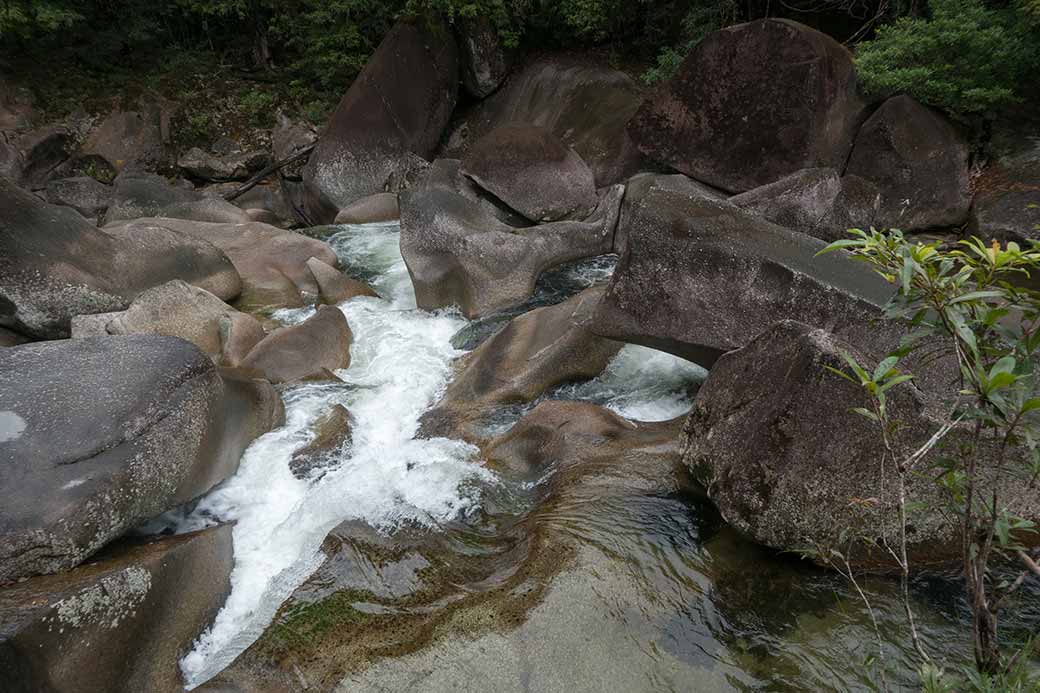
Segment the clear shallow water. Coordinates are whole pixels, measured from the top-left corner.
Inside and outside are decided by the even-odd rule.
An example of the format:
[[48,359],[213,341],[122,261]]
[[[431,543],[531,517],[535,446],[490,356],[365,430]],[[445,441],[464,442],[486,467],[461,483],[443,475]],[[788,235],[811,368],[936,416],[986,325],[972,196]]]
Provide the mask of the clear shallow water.
[[[287,425],[258,439],[245,455],[239,472],[176,522],[182,531],[234,519],[235,563],[230,597],[212,626],[181,663],[189,683],[197,686],[221,670],[260,636],[281,604],[322,564],[321,544],[328,531],[346,519],[360,519],[390,532],[402,526],[432,528],[447,541],[473,550],[475,534],[499,542],[498,521],[527,511],[508,479],[500,479],[481,466],[476,448],[451,440],[413,441],[419,416],[438,398],[450,374],[451,362],[463,353],[451,341],[468,324],[456,314],[417,312],[408,276],[398,250],[396,225],[346,227],[328,239],[354,275],[371,283],[383,298],[356,298],[341,306],[355,336],[350,367],[338,374],[344,382],[296,385],[285,389]],[[723,525],[711,505],[696,496],[652,495],[621,501],[593,497],[554,510],[550,519],[603,559],[592,573],[591,589],[578,595],[587,630],[577,639],[548,627],[552,647],[562,653],[591,637],[596,646],[573,654],[603,664],[622,662],[630,675],[625,690],[688,690],[698,682],[718,690],[865,690],[870,687],[864,660],[877,649],[865,608],[841,577],[752,546]],[[547,398],[592,400],[636,421],[666,420],[685,413],[705,372],[695,365],[649,349],[627,345],[599,378],[558,388]],[[929,648],[957,661],[967,661],[966,612],[952,580],[924,577],[914,584],[913,602]],[[312,422],[336,404],[343,404],[355,415],[354,444],[339,453],[339,464],[317,481],[295,479],[287,466],[292,453],[310,440]],[[878,613],[896,683],[915,687],[895,582],[873,578],[864,584]],[[530,306],[551,304],[609,275],[614,261],[604,258],[567,267],[546,279]],[[1023,635],[1040,626],[1040,591],[1031,588],[1006,624],[1011,635]],[[307,318],[313,309],[275,311],[274,318],[289,325]],[[496,426],[507,430],[530,406],[502,411]]]

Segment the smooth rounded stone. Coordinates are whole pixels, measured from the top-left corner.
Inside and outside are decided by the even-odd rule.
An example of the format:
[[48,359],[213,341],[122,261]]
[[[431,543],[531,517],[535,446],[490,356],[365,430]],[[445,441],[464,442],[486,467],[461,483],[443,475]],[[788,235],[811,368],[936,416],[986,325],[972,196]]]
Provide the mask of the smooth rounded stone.
[[258,222],[236,223],[208,223],[166,218],[153,218],[123,222],[105,227],[103,231],[132,236],[142,227],[159,226],[216,246],[230,259],[242,280],[242,293],[236,305],[241,311],[270,307],[298,307],[311,302],[318,296],[320,289],[306,263],[312,256],[332,266],[338,265],[338,257],[327,243],[297,233]]
[[377,193],[357,200],[338,212],[334,220],[333,224],[360,224],[393,221],[400,218],[400,211],[397,193]]
[[105,211],[111,203],[114,191],[111,186],[105,185],[92,178],[85,176],[80,176],[49,181],[45,190],[45,197],[49,203],[72,207],[83,216],[88,219],[96,219],[103,215]]
[[233,565],[232,525],[227,524],[179,536],[119,542],[90,563],[57,575],[38,577],[0,589],[0,688],[9,693],[33,693],[37,691],[105,691],[111,693],[172,693],[184,690],[177,662],[214,618],[230,591],[230,575]]
[[977,191],[969,231],[988,242],[992,239],[1022,243],[1040,240],[1040,147],[1001,160],[984,170],[976,185]]
[[336,460],[331,457],[352,441],[353,416],[342,404],[336,404],[330,410],[319,417],[313,424],[314,437],[303,447],[294,452],[289,462],[290,470],[296,478],[305,479],[319,476],[324,473],[324,469],[335,464]]
[[21,134],[8,143],[3,143],[4,137],[0,137],[0,143],[6,151],[0,153],[0,174],[10,177],[20,185],[34,190],[43,188],[54,173],[69,157],[73,141],[72,133],[64,125],[50,125]]
[[221,198],[208,197],[194,190],[171,185],[166,179],[159,175],[135,172],[128,172],[117,177],[114,183],[114,192],[111,204],[105,215],[106,224],[148,217],[163,217],[215,223],[248,223],[249,218],[245,211]]
[[431,157],[455,106],[458,86],[458,51],[450,30],[442,20],[427,17],[399,21],[384,38],[339,103],[303,170],[306,193],[306,212],[313,224],[330,223],[339,210],[368,195],[400,189],[391,179],[413,166],[415,158],[424,159]]
[[967,141],[945,117],[936,111],[920,104],[910,96],[900,95],[889,99],[864,123],[856,139],[844,173],[858,176],[875,184],[881,192],[881,203],[877,219],[878,226],[908,231],[959,226],[967,220],[972,201],[969,165],[970,151]]
[[474,144],[461,161],[461,171],[484,189],[531,221],[545,222],[571,218],[584,218],[596,207],[597,199],[593,174],[579,156],[548,129],[535,126],[507,126],[494,129]]
[[498,407],[529,402],[563,383],[594,378],[602,372],[621,348],[621,343],[598,337],[590,331],[595,309],[603,294],[603,287],[592,287],[557,305],[536,309],[513,319],[502,329],[461,360],[457,367],[457,373],[439,402],[421,418],[421,434],[428,436],[461,437],[467,440],[479,440],[478,424]]
[[0,488],[15,489],[0,508],[0,581],[70,569],[134,526],[195,498],[233,474],[245,449],[254,438],[280,424],[283,414],[280,398],[269,383],[223,378],[206,355],[189,342],[169,336],[135,335],[41,342],[0,350],[0,408],[9,424],[0,440]]
[[685,174],[716,187],[734,193],[750,190],[805,168],[842,167],[848,157],[856,131],[865,116],[865,106],[858,93],[854,65],[849,51],[826,35],[796,22],[782,19],[764,19],[729,27],[709,34],[688,54],[675,75],[647,98],[629,124],[628,131],[644,154]]
[[270,155],[266,152],[258,150],[244,151],[234,151],[220,155],[208,153],[197,147],[192,147],[178,159],[177,166],[190,177],[210,181],[244,181],[271,163]]
[[463,86],[469,94],[479,99],[484,99],[494,92],[504,80],[512,63],[512,51],[506,48],[496,29],[488,16],[462,18],[454,24],[455,32],[460,51],[460,69]]
[[[243,211],[250,221],[257,221],[285,228],[292,226],[296,221],[293,209],[279,180],[270,182],[259,183],[229,202]],[[212,184],[198,190],[204,197],[223,200],[224,196],[238,190],[243,184],[235,182],[224,182]]]
[[264,328],[257,319],[246,313],[235,311],[220,318],[218,325],[221,344],[221,362],[225,365],[231,367],[237,367],[248,354],[266,335]]
[[604,191],[596,209],[586,221],[560,221],[523,228],[511,226],[502,220],[507,215],[495,210],[492,202],[482,199],[471,189],[472,183],[458,174],[458,161],[438,160],[432,167],[425,179],[401,195],[401,250],[412,280],[418,307],[429,310],[456,305],[467,318],[479,317],[521,304],[532,295],[538,277],[545,271],[560,264],[611,252],[623,186],[614,186]]
[[[775,324],[743,348],[725,354],[716,363],[698,393],[684,430],[684,459],[728,523],[757,542],[785,551],[840,549],[855,567],[893,569],[896,565],[881,540],[895,547],[898,535],[898,494],[893,456],[887,454],[877,424],[851,410],[872,405],[864,389],[826,369],[848,370],[843,353],[849,353],[871,371],[877,362],[855,346],[822,329],[788,320]],[[958,561],[962,552],[958,523],[946,516],[947,497],[932,473],[911,473],[906,476],[908,543],[912,567],[922,569]],[[904,384],[886,392],[889,415],[903,425],[891,436],[896,459],[902,460],[921,447],[945,422],[936,396]],[[1035,521],[1040,520],[1040,498],[1012,475],[1004,475],[999,494],[1011,513]],[[920,472],[964,442],[971,432],[955,428],[918,467]],[[996,449],[983,451],[983,460],[996,458]],[[872,546],[854,540],[860,536],[878,542]],[[992,481],[986,481],[981,492],[987,498]],[[854,503],[853,499],[877,499],[869,503]]]
[[613,252],[620,257],[624,255],[627,247],[628,233],[633,226],[632,218],[637,212],[651,189],[666,191],[686,198],[701,198],[719,201],[724,201],[728,198],[727,194],[682,174],[670,174],[640,173],[626,181],[624,198],[620,210],[614,237]]
[[358,296],[378,297],[378,295],[371,287],[364,283],[348,277],[338,270],[316,258],[311,258],[306,263],[319,287],[319,301],[328,304],[337,304]]
[[[73,317],[71,331],[73,338],[106,335],[152,334],[179,337],[193,343],[218,363],[224,351],[224,335],[221,328],[224,320],[230,320],[246,334],[258,336],[249,349],[264,336],[263,328],[255,318],[237,311],[209,292],[189,285],[181,280],[175,280],[147,290],[138,295],[125,311],[94,316]],[[253,322],[251,329],[241,323]]]
[[869,229],[874,225],[880,203],[880,193],[875,184],[853,175],[841,177],[834,168],[817,168],[799,171],[781,179],[730,198],[729,202],[770,222],[829,242],[849,237],[847,231],[852,228]]
[[339,309],[332,306],[320,306],[315,314],[300,324],[277,329],[256,345],[238,365],[247,371],[256,371],[273,383],[279,383],[326,377],[326,372],[347,368],[350,363],[350,349],[352,334],[345,317]]
[[0,324],[38,338],[60,338],[69,336],[71,318],[76,315],[124,310],[132,299],[147,288],[179,278],[227,300],[237,296],[243,285],[231,261],[215,246],[165,228],[149,226],[130,236],[99,230],[70,208],[50,205],[14,185],[9,179],[0,178],[0,254]]
[[577,153],[594,173],[596,187],[618,183],[641,169],[641,155],[626,131],[627,124],[642,102],[641,89],[628,74],[601,64],[593,58],[571,54],[541,56],[509,77],[498,91],[462,116],[455,125],[442,155],[446,158],[461,158],[472,145],[492,130],[506,125],[531,125],[547,128]]
[[769,223],[727,202],[706,197],[695,191],[678,192],[651,184],[640,199],[629,196],[631,214],[625,218],[626,247],[592,323],[592,330],[601,336],[663,350],[708,367],[720,354],[745,345],[777,320],[792,319],[826,327],[868,351],[886,353],[898,345],[901,328],[894,324],[876,324],[893,289],[869,268],[839,253],[816,256],[826,245],[820,240]]
[[162,120],[168,116],[159,105],[146,105],[139,111],[112,111],[88,137],[80,149],[78,158],[103,162],[113,174],[121,172],[127,165],[140,164],[146,165],[160,161],[164,156]]

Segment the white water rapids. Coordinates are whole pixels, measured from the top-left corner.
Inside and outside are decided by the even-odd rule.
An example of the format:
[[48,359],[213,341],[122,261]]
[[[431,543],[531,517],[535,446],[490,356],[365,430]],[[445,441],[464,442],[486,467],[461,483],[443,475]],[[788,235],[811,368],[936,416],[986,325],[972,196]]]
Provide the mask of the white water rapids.
[[[328,240],[347,267],[364,269],[382,298],[359,297],[341,304],[354,336],[350,367],[337,373],[342,383],[309,383],[285,389],[286,425],[257,439],[245,453],[238,473],[206,496],[188,516],[177,521],[177,531],[190,531],[222,521],[234,521],[234,559],[230,596],[212,625],[180,663],[190,690],[221,671],[262,634],[283,601],[323,562],[320,546],[328,531],[345,520],[359,519],[389,531],[407,521],[432,526],[479,508],[481,489],[496,483],[496,477],[481,465],[476,447],[448,439],[415,440],[420,415],[435,402],[450,378],[452,361],[463,353],[450,346],[451,335],[467,324],[457,313],[417,311],[410,280],[399,250],[397,224],[347,226]],[[593,381],[563,388],[553,396],[597,401],[633,419],[660,420],[680,415],[689,408],[688,386],[703,377],[703,370],[677,358],[640,347],[625,347],[604,374]],[[317,480],[297,480],[289,470],[291,454],[312,439],[311,424],[336,404],[342,404],[354,415],[353,443],[342,451],[337,465]],[[274,316],[286,324],[304,320],[314,309],[282,310]]]

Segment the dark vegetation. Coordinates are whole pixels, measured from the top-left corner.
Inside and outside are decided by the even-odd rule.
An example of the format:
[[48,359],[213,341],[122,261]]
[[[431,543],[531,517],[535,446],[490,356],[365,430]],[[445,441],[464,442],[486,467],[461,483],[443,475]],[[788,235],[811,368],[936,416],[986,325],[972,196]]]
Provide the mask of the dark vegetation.
[[994,118],[1000,110],[1022,102],[1040,62],[1040,0],[791,0],[781,3],[759,0],[166,0],[0,0],[0,71],[32,87],[40,109],[48,116],[62,117],[81,108],[89,112],[108,110],[116,97],[129,102],[142,95],[160,95],[193,105],[181,128],[189,139],[199,140],[248,128],[269,126],[279,106],[320,124],[397,17],[434,10],[447,16],[460,30],[475,22],[489,22],[506,44],[532,49],[593,49],[649,84],[670,76],[691,47],[708,33],[729,24],[767,16],[785,16],[809,24],[854,47],[865,87],[877,97],[903,91],[973,124]]

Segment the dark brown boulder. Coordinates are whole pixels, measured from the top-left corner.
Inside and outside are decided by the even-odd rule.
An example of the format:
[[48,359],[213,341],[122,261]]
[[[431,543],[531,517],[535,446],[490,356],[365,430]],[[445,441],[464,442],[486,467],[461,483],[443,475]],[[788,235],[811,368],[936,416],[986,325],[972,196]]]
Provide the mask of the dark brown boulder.
[[176,693],[184,690],[178,661],[216,615],[230,590],[230,575],[233,565],[232,525],[221,526],[171,537],[121,542],[87,565],[57,575],[40,577],[0,589],[0,688],[8,693],[35,693],[41,691],[104,691],[108,693]]
[[586,218],[597,203],[595,183],[592,172],[575,152],[546,128],[534,126],[507,126],[494,129],[474,144],[461,162],[461,172],[514,210],[533,222],[546,222],[569,218]]
[[846,160],[865,108],[858,94],[856,76],[850,52],[831,38],[793,20],[765,19],[729,27],[708,35],[691,51],[675,75],[644,102],[627,129],[644,154],[708,184],[736,194],[769,183],[802,169],[821,167],[841,168]]
[[[848,370],[842,352],[851,354],[871,370],[877,363],[854,346],[824,330],[786,320],[772,326],[744,347],[721,356],[699,391],[684,430],[684,459],[728,522],[755,541],[780,550],[835,549],[850,551],[839,537],[877,539],[874,550],[854,541],[850,558],[854,565],[891,570],[894,564],[881,539],[896,547],[898,528],[896,471],[892,457],[887,457],[877,425],[851,409],[871,406],[864,389],[826,369]],[[907,475],[909,547],[915,569],[957,560],[961,553],[959,526],[943,513],[948,501],[927,465],[955,448],[964,432],[955,429],[917,468],[923,473]],[[928,440],[943,423],[942,410],[933,399],[910,385],[901,385],[887,392],[890,416],[902,424],[891,440],[899,459],[904,459]],[[1033,490],[1006,474],[1000,492],[1012,514],[1040,521],[1040,501]]]
[[641,89],[626,73],[571,55],[541,57],[511,76],[499,90],[462,117],[454,127],[443,154],[447,158],[461,158],[472,144],[496,128],[509,125],[541,126],[550,130],[581,157],[594,173],[596,186],[601,187],[617,183],[639,170],[641,157],[626,131],[626,125],[642,101]]
[[498,407],[530,402],[555,387],[569,382],[591,379],[600,374],[622,347],[621,343],[598,337],[590,331],[595,309],[602,295],[603,287],[592,287],[560,304],[536,309],[515,318],[461,361],[458,370],[439,403],[422,417],[422,434],[479,440],[479,423]]
[[324,377],[325,372],[348,367],[350,362],[350,349],[352,335],[346,319],[340,310],[332,306],[321,306],[315,314],[300,324],[277,329],[257,344],[239,364],[242,369],[254,370],[273,383],[289,382],[309,378]]
[[80,150],[78,158],[105,166],[110,173],[117,174],[130,164],[150,165],[159,161],[164,157],[163,119],[167,116],[159,105],[145,105],[140,111],[112,111],[87,138]]
[[457,48],[451,32],[442,21],[428,18],[398,22],[385,37],[340,102],[303,171],[307,194],[307,213],[314,223],[330,223],[340,209],[363,197],[385,191],[392,176],[411,166],[414,157],[430,158],[455,107],[458,84]]
[[252,440],[280,423],[283,413],[279,396],[268,383],[222,377],[208,357],[191,343],[172,337],[135,335],[51,341],[22,345],[0,351],[0,430],[0,488],[11,490],[0,509],[0,581],[69,569],[136,525],[195,498],[236,472],[242,453]]
[[978,235],[988,242],[993,239],[1019,242],[1040,241],[1040,152],[1034,149],[1001,159],[984,170],[976,185],[976,194],[970,228],[971,233]]
[[916,102],[912,97],[901,95],[889,99],[864,123],[857,136],[846,170],[846,175],[856,175],[876,185],[881,192],[881,203],[876,223],[881,227],[914,230],[959,226],[967,220],[971,202],[968,143],[952,124],[939,113]]
[[72,133],[63,125],[50,125],[23,134],[13,141],[13,151],[8,161],[0,172],[10,176],[23,186],[34,190],[43,188],[59,166],[68,160],[73,142]]
[[623,216],[627,244],[591,326],[601,336],[664,350],[708,367],[722,353],[744,346],[774,322],[787,318],[825,327],[859,345],[872,344],[886,352],[898,343],[898,327],[873,326],[892,289],[866,266],[837,253],[815,256],[826,245],[820,240],[766,222],[725,201],[708,198],[694,190],[682,192],[654,184],[640,197],[627,197]]
[[307,265],[320,289],[319,296],[320,303],[337,304],[358,296],[378,297],[378,295],[371,287],[364,283],[351,278],[336,269],[316,258],[312,258],[307,261]]
[[241,280],[230,260],[214,246],[165,228],[151,227],[129,237],[100,231],[71,209],[47,204],[0,176],[0,263],[0,324],[36,337],[53,338],[68,337],[72,315],[124,310],[132,299],[146,289],[173,279],[181,279],[227,300],[241,291]]
[[496,28],[489,17],[481,16],[457,21],[455,25],[456,36],[460,51],[460,63],[462,84],[471,95],[479,99],[485,98],[495,91],[506,77],[512,58],[512,51],[505,47]]
[[595,211],[586,221],[561,221],[532,226],[514,226],[510,223],[527,223],[483,197],[473,183],[460,174],[457,160],[437,160],[424,179],[401,196],[401,251],[412,279],[418,306],[426,310],[456,305],[470,319],[522,304],[532,294],[541,273],[562,263],[611,253],[622,187],[614,186],[604,192]]

